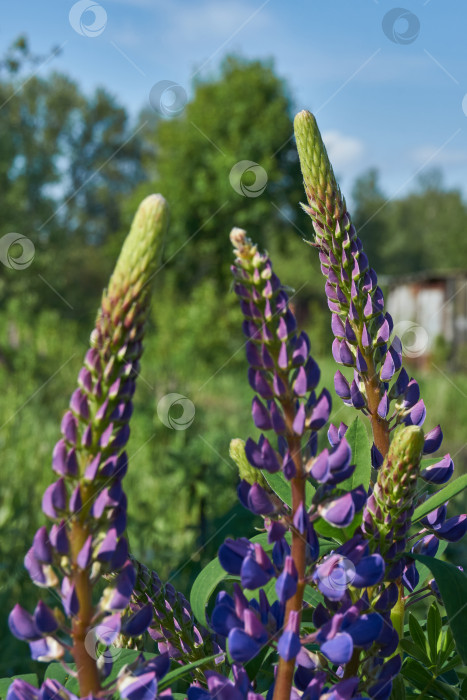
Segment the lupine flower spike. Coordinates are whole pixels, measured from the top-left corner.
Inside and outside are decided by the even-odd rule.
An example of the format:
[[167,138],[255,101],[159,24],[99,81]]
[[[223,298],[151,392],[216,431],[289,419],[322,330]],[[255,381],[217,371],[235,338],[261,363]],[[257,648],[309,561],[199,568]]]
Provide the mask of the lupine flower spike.
[[[38,530],[24,562],[33,581],[40,587],[50,588],[61,602],[63,613],[39,602],[32,616],[17,605],[9,616],[10,629],[16,636],[29,642],[33,659],[41,661],[62,660],[69,654],[76,662],[81,696],[92,694],[104,697],[102,684],[111,669],[111,664],[98,662],[88,649],[98,641],[110,645],[120,633],[139,637],[144,631],[152,618],[150,604],[144,614],[122,615],[129,603],[135,583],[135,571],[128,555],[128,546],[124,534],[126,526],[126,499],[121,483],[127,469],[126,444],[128,440],[133,395],[142,351],[142,341],[150,296],[150,283],[156,269],[167,220],[166,202],[159,194],[144,199],[138,210],[103,299],[91,340],[91,346],[78,377],[78,387],[71,397],[69,408],[62,420],[62,435],[53,452],[52,467],[58,479],[45,491],[42,503],[43,511],[52,524],[50,528],[43,526]],[[120,677],[122,697],[127,697],[125,689],[139,683],[135,672]],[[102,576],[112,571],[115,576],[98,597],[97,592]],[[149,669],[152,681],[156,682],[156,673]],[[112,687],[107,691],[112,695],[116,688]]]

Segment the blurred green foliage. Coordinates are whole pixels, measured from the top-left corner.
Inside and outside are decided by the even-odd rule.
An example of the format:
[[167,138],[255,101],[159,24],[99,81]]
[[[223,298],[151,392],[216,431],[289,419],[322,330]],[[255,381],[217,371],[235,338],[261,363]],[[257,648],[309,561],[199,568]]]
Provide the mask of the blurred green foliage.
[[[316,254],[301,239],[312,235],[297,203],[303,198],[297,158],[292,140],[292,105],[286,84],[275,75],[272,65],[228,57],[217,74],[195,85],[193,99],[179,117],[168,121],[144,112],[138,124],[132,124],[125,109],[103,90],[86,97],[68,77],[52,74],[45,78],[32,78],[15,94],[30,56],[27,44],[18,43],[0,63],[0,102],[8,101],[0,112],[0,185],[1,235],[16,230],[32,239],[37,250],[33,264],[21,271],[0,267],[0,447],[2,455],[0,509],[0,677],[30,669],[28,648],[6,632],[6,618],[14,603],[38,599],[21,565],[36,528],[44,522],[39,508],[43,491],[51,479],[51,453],[59,434],[60,420],[76,381],[100,297],[137,204],[147,192],[162,191],[171,205],[171,229],[155,287],[129,445],[130,467],[125,486],[129,500],[129,537],[134,554],[185,590],[225,537],[253,532],[253,520],[236,502],[236,469],[229,457],[229,439],[254,434],[250,417],[251,391],[247,382],[240,312],[230,291],[228,230],[234,225],[243,226],[269,250],[282,281],[294,286],[290,294],[299,322],[310,334],[314,354],[322,359],[323,383],[331,388],[335,368],[328,356],[331,343],[328,313]],[[445,192],[433,179],[405,198],[386,203],[374,171],[357,181],[353,195],[358,223],[373,265],[382,273],[458,264],[466,206],[457,192]],[[455,457],[459,472],[467,470],[465,443],[467,376],[444,376],[435,370],[417,375],[428,410],[428,426],[442,422],[446,436],[445,447]],[[195,420],[187,430],[170,430],[157,417],[157,402],[169,392],[187,396],[195,405]],[[228,177],[233,164],[248,159],[263,166],[269,179],[261,197],[244,197],[233,190]],[[334,421],[348,420],[352,413],[335,399]],[[444,246],[434,246],[442,229]]]

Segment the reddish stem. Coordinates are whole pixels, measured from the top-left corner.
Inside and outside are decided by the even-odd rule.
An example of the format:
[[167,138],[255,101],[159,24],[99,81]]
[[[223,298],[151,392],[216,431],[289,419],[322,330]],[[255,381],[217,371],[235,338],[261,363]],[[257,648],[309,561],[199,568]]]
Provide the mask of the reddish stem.
[[[294,516],[301,504],[305,504],[305,496],[306,476],[303,470],[300,438],[293,435],[292,425],[294,416],[293,404],[284,404],[284,415],[289,435],[287,439],[289,450],[296,468],[296,476],[291,480],[292,498],[292,512]],[[284,625],[287,625],[291,611],[298,611],[300,621],[303,604],[303,598],[305,583],[306,535],[304,536],[292,528],[292,543],[291,552],[298,574],[298,583],[295,595],[287,601],[285,613]],[[295,666],[295,658],[286,661],[280,656],[277,672],[273,700],[289,700],[291,691]]]
[[[79,520],[74,520],[70,536],[72,556],[72,571],[71,580],[74,584],[79,604],[78,614],[73,618],[72,629],[73,648],[72,653],[76,664],[81,697],[86,697],[90,694],[97,695],[101,688],[96,661],[86,648],[85,641],[91,626],[91,622],[94,612],[92,601],[92,588],[87,571],[79,568],[76,563],[76,559],[89,534],[86,528]],[[94,639],[91,646],[94,650]]]

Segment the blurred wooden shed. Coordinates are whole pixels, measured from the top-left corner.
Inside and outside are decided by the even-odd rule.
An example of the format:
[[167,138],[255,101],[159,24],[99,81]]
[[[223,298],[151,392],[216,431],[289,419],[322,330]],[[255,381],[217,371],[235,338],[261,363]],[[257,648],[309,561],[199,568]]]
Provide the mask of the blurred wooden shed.
[[445,359],[458,366],[467,364],[467,271],[443,272],[423,272],[400,276],[386,277],[380,281],[386,290],[387,309],[393,318],[396,332],[401,339],[405,356],[418,364],[427,364],[437,353],[442,352]]

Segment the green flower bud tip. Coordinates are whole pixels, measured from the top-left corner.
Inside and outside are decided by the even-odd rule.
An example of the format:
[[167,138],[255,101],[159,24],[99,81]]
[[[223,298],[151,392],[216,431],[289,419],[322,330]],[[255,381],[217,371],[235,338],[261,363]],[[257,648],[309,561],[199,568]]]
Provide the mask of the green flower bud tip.
[[110,281],[107,294],[112,298],[119,298],[124,290],[129,286],[137,284],[138,290],[147,285],[156,270],[159,261],[162,244],[168,221],[168,207],[165,199],[159,194],[154,194],[145,198],[140,204],[133,220],[131,228],[121,250],[117,263]]
[[267,490],[270,490],[268,485],[265,479],[259,470],[251,466],[248,461],[245,452],[245,442],[238,438],[231,440],[229,448],[229,455],[238,468],[240,479],[244,480],[251,484],[257,483]]
[[337,182],[323,141],[315,118],[309,111],[303,110],[297,114],[294,120],[294,129],[297,147],[307,196],[312,207],[320,209],[324,206],[330,214],[335,214],[338,219],[343,210],[343,202]]
[[395,431],[388,455],[388,461],[408,467],[418,467],[422,456],[424,445],[424,433],[421,427],[415,425],[407,426],[400,425]]

